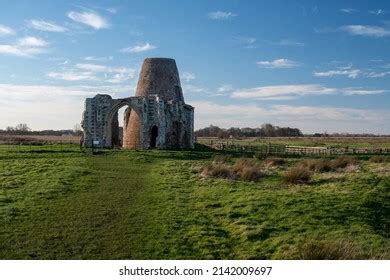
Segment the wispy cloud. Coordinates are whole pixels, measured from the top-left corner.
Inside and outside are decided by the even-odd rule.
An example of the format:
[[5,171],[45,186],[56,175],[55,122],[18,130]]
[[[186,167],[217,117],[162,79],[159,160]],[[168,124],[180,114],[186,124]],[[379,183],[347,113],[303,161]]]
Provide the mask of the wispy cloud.
[[70,72],[66,71],[64,72],[51,72],[47,73],[47,75],[49,78],[62,80],[69,81],[92,81],[97,79],[95,75],[93,73],[87,72]]
[[4,25],[0,25],[0,36],[11,35],[17,34],[16,33],[13,29],[9,27]]
[[19,46],[34,47],[43,47],[48,45],[49,44],[45,41],[41,39],[35,37],[30,36],[26,37],[20,38],[18,42]]
[[48,77],[55,79],[70,81],[104,81],[110,83],[121,83],[126,81],[132,78],[134,78],[136,71],[135,69],[123,67],[112,67],[104,65],[87,63],[79,63],[75,65],[75,68],[66,70],[59,72],[51,72],[47,73]]
[[291,99],[306,95],[318,95],[333,94],[337,91],[332,88],[328,88],[320,85],[312,84],[298,84],[296,85],[285,85],[269,86],[259,87],[244,89],[239,89],[233,92],[232,95],[233,98],[269,99]]
[[350,13],[348,14],[359,12],[359,10],[352,8],[343,8],[338,11],[340,11],[346,13]]
[[43,31],[54,32],[65,32],[69,30],[65,27],[58,25],[53,22],[41,20],[33,19],[28,21],[28,27],[39,30]]
[[321,77],[325,77],[342,76],[346,76],[354,79],[358,77],[361,72],[359,69],[347,69],[343,70],[339,69],[341,70],[332,70],[320,72],[313,72],[314,76]]
[[138,53],[147,51],[151,50],[156,49],[156,46],[152,45],[151,44],[147,42],[147,43],[137,45],[121,49],[120,51],[126,53]]
[[369,37],[374,37],[378,38],[382,37],[386,37],[390,36],[390,29],[387,27],[376,26],[364,25],[345,25],[347,26],[342,26],[341,29],[342,30],[352,35],[364,36]]
[[379,9],[377,10],[369,11],[370,14],[377,15],[383,15],[389,13],[385,10]]
[[114,57],[112,56],[104,57],[89,56],[82,58],[87,61],[105,61],[109,60],[109,61],[113,60]]
[[346,88],[341,91],[346,95],[371,95],[382,94],[388,92],[387,90],[370,90],[359,88]]
[[197,93],[195,94],[202,93],[210,93],[210,91],[206,88],[195,85],[189,84],[185,84],[181,87],[183,87],[183,91],[186,93]]
[[233,86],[230,84],[225,84],[221,85],[221,86],[217,88],[217,92],[220,93],[224,93],[233,91]]
[[364,75],[366,75],[366,77],[373,78],[380,78],[388,76],[390,76],[390,72],[388,71],[384,72],[368,72]]
[[103,65],[92,64],[78,63],[80,64],[76,64],[76,67],[80,69],[89,71],[94,72],[102,72],[107,71],[108,67]]
[[0,54],[2,54],[23,57],[32,57],[35,55],[47,52],[47,48],[43,48],[49,44],[45,41],[41,39],[34,37],[28,36],[30,37],[26,37],[20,38],[15,44],[9,45],[11,44],[5,45],[0,45]]
[[114,7],[110,7],[106,9],[109,13],[114,14],[116,14],[118,11],[118,9]]
[[253,49],[257,47],[256,44],[256,38],[252,37],[240,37],[242,36],[234,38],[234,41],[239,45],[244,47],[245,48],[249,49]]
[[91,11],[89,12],[79,12],[71,11],[67,13],[67,16],[74,21],[80,23],[84,24],[93,28],[97,30],[102,29],[106,29],[110,27],[108,20],[103,17],[96,12]]
[[184,72],[181,74],[181,78],[187,82],[192,81],[190,80],[195,80],[196,78],[195,74],[190,72]]
[[283,39],[278,42],[273,43],[276,45],[292,47],[301,47],[305,45],[304,43],[292,40],[287,39]]
[[331,88],[316,84],[298,84],[296,85],[285,85],[269,86],[259,87],[244,89],[239,89],[233,92],[232,95],[233,98],[249,99],[268,100],[284,100],[295,99],[304,96],[311,96],[330,95],[334,94],[353,95],[359,95],[380,94],[389,92],[385,90],[357,88]]
[[214,20],[228,20],[233,18],[237,16],[238,15],[231,12],[217,11],[213,12],[211,12],[208,14],[208,18]]
[[299,63],[295,61],[284,58],[280,58],[282,59],[278,59],[271,61],[257,61],[256,63],[259,67],[266,68],[291,68],[300,66],[300,63]]

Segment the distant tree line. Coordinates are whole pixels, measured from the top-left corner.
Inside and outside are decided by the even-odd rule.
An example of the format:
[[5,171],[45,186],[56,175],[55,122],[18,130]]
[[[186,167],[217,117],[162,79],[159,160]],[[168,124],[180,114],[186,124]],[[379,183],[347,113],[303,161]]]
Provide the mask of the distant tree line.
[[228,129],[221,128],[217,126],[211,125],[208,127],[195,131],[195,136],[200,137],[210,137],[227,138],[234,137],[232,138],[251,137],[296,137],[303,136],[303,134],[298,128],[282,127],[275,126],[271,124],[264,124],[259,128],[250,128],[248,127],[244,128],[232,127]]
[[31,130],[29,126],[28,125],[24,123],[20,123],[14,127],[10,126],[6,127],[6,130],[0,129],[0,134],[15,135],[50,135],[54,136],[69,135],[81,135],[82,131],[80,125],[76,124],[73,129],[51,130],[45,130],[35,131]]

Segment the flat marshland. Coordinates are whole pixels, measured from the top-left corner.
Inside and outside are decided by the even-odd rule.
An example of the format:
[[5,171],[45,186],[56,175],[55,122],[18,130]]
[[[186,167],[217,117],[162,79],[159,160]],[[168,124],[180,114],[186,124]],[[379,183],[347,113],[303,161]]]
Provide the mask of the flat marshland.
[[253,154],[244,155],[201,151],[134,151],[124,150],[82,151],[75,145],[57,145],[27,146],[0,145],[0,259],[390,259],[390,156],[344,156],[324,158],[284,157],[269,157]]

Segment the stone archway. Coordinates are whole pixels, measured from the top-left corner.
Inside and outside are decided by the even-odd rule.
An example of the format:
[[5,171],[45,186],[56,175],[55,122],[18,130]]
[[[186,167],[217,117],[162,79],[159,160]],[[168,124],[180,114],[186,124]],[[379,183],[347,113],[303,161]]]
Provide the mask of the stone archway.
[[[119,127],[117,119],[118,119],[118,112],[122,107],[128,106],[125,112],[126,118],[125,116],[125,121],[123,129],[123,135],[125,134],[125,130],[127,126],[127,122],[130,121],[130,116],[134,115],[141,124],[143,117],[142,112],[134,102],[138,100],[133,101],[130,97],[126,99],[119,99],[115,101],[106,117],[105,126],[104,131],[105,129],[105,147],[114,147],[117,143],[113,142],[117,140],[117,136]],[[123,147],[130,148],[138,149],[143,137],[142,136],[141,125],[138,130],[134,136],[138,138],[138,142],[131,147],[127,146],[123,142]],[[126,138],[123,136],[122,141]]]

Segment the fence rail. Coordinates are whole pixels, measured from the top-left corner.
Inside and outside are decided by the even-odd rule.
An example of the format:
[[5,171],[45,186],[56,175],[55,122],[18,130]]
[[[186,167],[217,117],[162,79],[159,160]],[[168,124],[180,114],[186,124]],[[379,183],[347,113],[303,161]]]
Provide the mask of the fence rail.
[[235,143],[232,141],[211,141],[208,143],[202,143],[208,146],[217,150],[233,151],[240,152],[257,152],[267,154],[281,154],[304,155],[333,155],[356,154],[390,154],[390,148],[362,148],[340,147],[317,147],[297,146],[277,144],[267,143],[269,144],[251,145],[243,145]]

